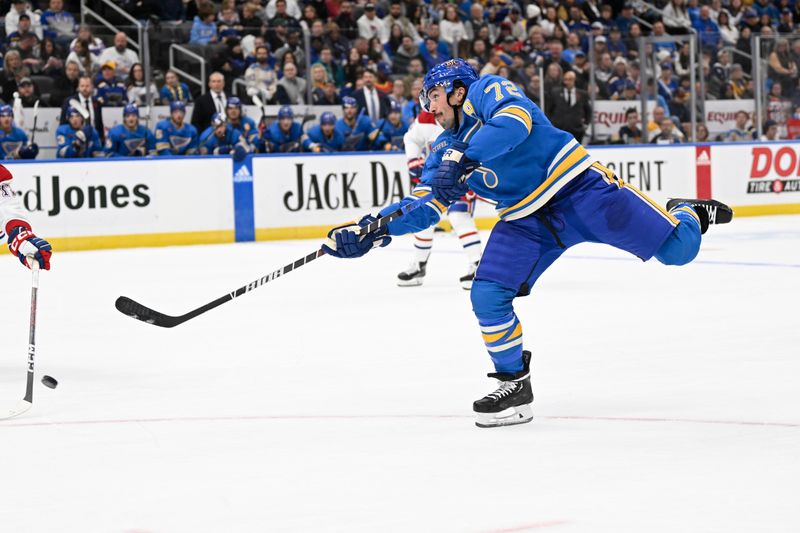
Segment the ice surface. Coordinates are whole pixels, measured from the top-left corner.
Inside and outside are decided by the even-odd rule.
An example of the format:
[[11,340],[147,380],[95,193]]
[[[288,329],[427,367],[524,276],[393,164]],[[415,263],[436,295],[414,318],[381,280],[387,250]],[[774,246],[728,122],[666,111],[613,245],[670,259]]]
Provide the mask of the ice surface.
[[[518,427],[482,430],[473,426],[471,402],[494,388],[484,374],[490,370],[466,293],[457,286],[467,264],[452,237],[438,234],[424,287],[398,289],[394,276],[410,262],[411,240],[402,239],[362,260],[340,262],[326,257],[171,331],[146,325],[117,313],[112,304],[121,293],[167,313],[183,313],[315,249],[313,241],[55,254],[55,271],[41,275],[37,380],[33,410],[17,420],[0,422],[0,531],[14,533],[326,532],[374,532],[800,532],[800,217],[745,218],[710,230],[698,261],[683,269],[641,262],[607,247],[585,245],[572,250],[544,275],[530,297],[517,301],[527,346],[533,350],[534,422]],[[0,338],[0,401],[10,406],[23,395],[29,274],[7,255],[0,260],[3,334]],[[61,382],[57,390],[48,390],[37,382],[46,372]]]

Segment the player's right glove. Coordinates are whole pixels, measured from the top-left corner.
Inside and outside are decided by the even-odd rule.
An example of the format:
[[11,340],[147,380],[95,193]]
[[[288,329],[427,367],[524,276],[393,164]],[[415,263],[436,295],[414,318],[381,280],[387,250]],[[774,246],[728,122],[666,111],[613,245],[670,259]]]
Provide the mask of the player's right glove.
[[72,141],[72,147],[77,157],[82,157],[86,149],[87,139],[86,135],[83,130],[80,130],[75,133],[75,140]]
[[339,258],[356,258],[364,255],[375,247],[385,247],[391,242],[391,238],[388,234],[388,228],[384,227],[374,232],[359,237],[359,232],[361,228],[368,225],[377,219],[371,215],[366,215],[356,224],[352,222],[332,229],[328,234],[328,240],[321,248],[329,255]]
[[249,151],[245,147],[238,143],[233,150],[233,160],[237,162],[242,162],[246,157]]
[[421,178],[425,162],[424,158],[421,157],[408,160],[408,171],[412,184],[418,184]]
[[23,146],[19,150],[19,155],[20,159],[35,159],[39,152],[39,146],[35,143],[31,143],[31,144]]
[[16,255],[23,264],[28,266],[26,260],[27,256],[31,256],[38,261],[40,268],[48,271],[50,267],[50,258],[52,254],[52,246],[45,240],[35,236],[29,229],[23,226],[16,226],[10,232],[8,236],[8,247],[12,254]]
[[464,153],[467,147],[467,143],[460,141],[454,141],[446,151],[431,181],[431,187],[436,199],[444,203],[448,204],[459,199],[469,191],[469,187],[466,181],[467,176],[476,168],[480,166],[479,162],[468,159]]
[[220,145],[214,150],[215,154],[220,155],[225,155],[229,154],[231,150],[231,146],[229,145]]

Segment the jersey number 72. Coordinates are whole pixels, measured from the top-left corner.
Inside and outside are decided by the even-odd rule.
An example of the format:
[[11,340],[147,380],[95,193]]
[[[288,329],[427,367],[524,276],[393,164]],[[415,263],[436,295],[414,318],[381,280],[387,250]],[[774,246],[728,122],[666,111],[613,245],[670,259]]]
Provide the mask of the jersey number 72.
[[501,82],[495,82],[489,85],[484,89],[484,93],[489,93],[494,91],[495,101],[499,101],[504,98],[503,89],[511,96],[520,98],[523,96],[513,82],[507,80],[502,82],[502,88],[501,86]]

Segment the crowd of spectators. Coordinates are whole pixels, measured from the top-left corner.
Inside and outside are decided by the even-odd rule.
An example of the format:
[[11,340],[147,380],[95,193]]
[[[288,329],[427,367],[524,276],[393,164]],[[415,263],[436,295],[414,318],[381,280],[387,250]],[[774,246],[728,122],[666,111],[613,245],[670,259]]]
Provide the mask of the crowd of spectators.
[[[425,70],[454,56],[466,58],[481,74],[497,74],[515,83],[548,114],[554,124],[587,142],[592,115],[591,99],[632,101],[625,124],[609,141],[623,143],[646,142],[664,143],[708,140],[708,129],[701,123],[694,138],[688,126],[694,94],[701,99],[749,100],[755,94],[751,57],[762,55],[767,65],[764,88],[767,121],[762,125],[765,136],[786,135],[786,122],[800,114],[800,41],[778,36],[795,32],[800,22],[800,4],[785,0],[658,0],[631,3],[620,0],[494,0],[447,2],[440,0],[222,0],[123,0],[116,3],[137,19],[152,23],[154,28],[186,27],[185,45],[214,49],[206,94],[156,61],[151,83],[147,84],[140,57],[130,46],[125,32],[97,37],[89,26],[78,25],[77,12],[64,9],[64,0],[12,0],[5,14],[0,96],[5,103],[29,107],[35,104],[63,107],[62,123],[68,125],[72,102],[79,101],[89,112],[83,119],[106,142],[101,109],[111,106],[182,103],[194,106],[191,121],[200,134],[227,116],[229,99],[245,104],[308,105],[339,105],[356,110],[347,127],[335,129],[345,135],[364,134],[358,142],[343,142],[344,148],[397,149],[395,118],[406,128],[420,110],[417,96]],[[697,34],[700,52],[698,73],[705,83],[691,86],[689,42],[655,41],[640,58],[639,37]],[[256,124],[260,140],[248,144],[250,150],[321,148],[319,143],[268,141],[269,123]],[[753,138],[753,116],[745,111],[725,139]],[[637,106],[642,94],[656,105],[645,135],[641,135]],[[763,35],[766,50],[752,50],[752,35]],[[642,68],[648,74],[646,87],[640,86]]]

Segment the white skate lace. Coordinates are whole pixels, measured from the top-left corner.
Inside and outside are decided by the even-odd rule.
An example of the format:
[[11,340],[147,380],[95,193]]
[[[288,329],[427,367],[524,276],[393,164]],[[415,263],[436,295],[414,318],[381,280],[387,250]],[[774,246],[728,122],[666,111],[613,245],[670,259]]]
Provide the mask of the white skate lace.
[[505,381],[500,384],[497,390],[486,396],[494,400],[498,400],[516,392],[517,388],[517,383],[513,381]]

